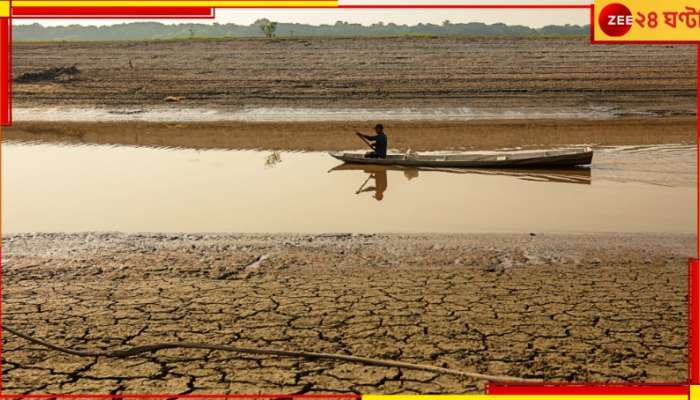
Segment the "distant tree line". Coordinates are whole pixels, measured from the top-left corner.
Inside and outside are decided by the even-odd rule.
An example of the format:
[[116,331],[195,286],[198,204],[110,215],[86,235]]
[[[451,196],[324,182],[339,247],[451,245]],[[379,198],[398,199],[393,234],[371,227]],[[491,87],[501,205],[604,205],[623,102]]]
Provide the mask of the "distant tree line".
[[453,23],[445,20],[442,24],[431,24],[403,25],[379,22],[369,25],[339,21],[332,25],[313,25],[293,23],[276,23],[263,18],[249,25],[225,24],[215,23],[211,25],[198,23],[166,24],[154,22],[135,22],[106,26],[86,26],[76,25],[45,27],[39,24],[13,26],[13,41],[78,41],[151,40],[232,37],[367,37],[390,36],[465,36],[488,37],[529,37],[588,36],[590,26],[566,25],[552,25],[539,28],[532,28],[520,25],[472,23]]

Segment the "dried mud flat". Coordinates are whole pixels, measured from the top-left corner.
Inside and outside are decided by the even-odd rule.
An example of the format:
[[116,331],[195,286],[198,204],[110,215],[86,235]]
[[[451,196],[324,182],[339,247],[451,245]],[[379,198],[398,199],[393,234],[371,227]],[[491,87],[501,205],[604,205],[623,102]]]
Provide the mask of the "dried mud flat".
[[[158,342],[185,341],[348,354],[428,364],[458,369],[560,381],[611,382],[682,382],[687,375],[687,257],[695,252],[693,235],[279,235],[132,235],[106,234],[38,234],[10,235],[3,238],[3,311],[5,324],[65,347],[85,349],[119,348]],[[478,381],[425,372],[324,361],[244,355],[202,350],[166,350],[126,359],[69,356],[45,349],[5,332],[3,336],[3,388],[6,393],[462,393],[482,390]]]
[[177,106],[226,108],[257,107],[344,107],[352,108],[467,107],[507,110],[522,108],[549,109],[561,107],[580,109],[604,107],[619,116],[647,112],[656,115],[695,115],[696,50],[691,46],[594,46],[585,38],[571,39],[377,38],[317,39],[232,39],[135,42],[109,42],[15,43],[13,49],[13,74],[17,80],[23,75],[76,64],[81,73],[45,81],[15,83],[14,89],[14,107],[63,106],[146,107],[165,104],[168,95],[180,100]]

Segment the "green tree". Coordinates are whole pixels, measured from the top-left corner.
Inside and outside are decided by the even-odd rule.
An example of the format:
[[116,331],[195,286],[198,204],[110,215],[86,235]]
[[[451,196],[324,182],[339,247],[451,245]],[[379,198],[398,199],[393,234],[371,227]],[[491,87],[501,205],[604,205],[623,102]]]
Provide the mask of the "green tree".
[[256,23],[267,38],[270,38],[275,37],[275,32],[277,28],[277,22],[275,22],[265,19],[261,19],[257,21],[256,22]]

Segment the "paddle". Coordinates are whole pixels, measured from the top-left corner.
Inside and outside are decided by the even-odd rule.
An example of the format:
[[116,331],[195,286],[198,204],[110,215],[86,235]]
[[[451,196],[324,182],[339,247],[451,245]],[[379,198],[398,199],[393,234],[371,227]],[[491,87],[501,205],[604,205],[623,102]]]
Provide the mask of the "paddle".
[[367,178],[360,187],[355,193],[356,194],[360,194],[363,190],[364,188],[372,177],[372,174],[369,174]]
[[374,148],[368,140],[363,136],[362,136],[360,132],[356,131],[356,135],[364,142],[373,150],[374,150]]

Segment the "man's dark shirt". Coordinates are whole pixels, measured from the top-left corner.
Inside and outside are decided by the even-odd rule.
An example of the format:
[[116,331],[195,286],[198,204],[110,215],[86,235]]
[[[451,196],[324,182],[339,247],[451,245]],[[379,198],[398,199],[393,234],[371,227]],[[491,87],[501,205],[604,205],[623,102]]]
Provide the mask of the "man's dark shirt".
[[382,158],[386,158],[387,152],[387,135],[383,134],[378,134],[374,136],[364,136],[370,141],[374,142],[374,150],[377,156]]

